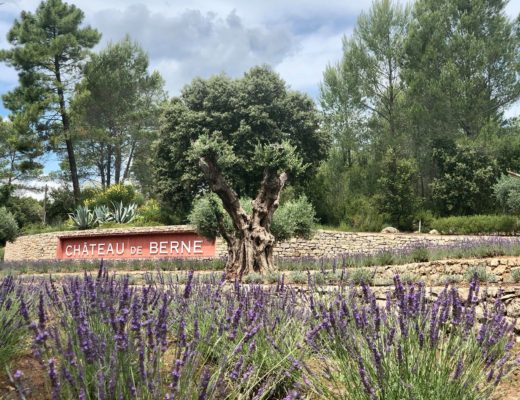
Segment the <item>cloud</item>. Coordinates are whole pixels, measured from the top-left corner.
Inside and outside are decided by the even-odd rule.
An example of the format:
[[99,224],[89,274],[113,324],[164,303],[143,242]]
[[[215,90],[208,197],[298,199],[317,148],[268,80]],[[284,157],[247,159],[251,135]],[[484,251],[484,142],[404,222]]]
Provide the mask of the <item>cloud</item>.
[[204,13],[199,10],[186,10],[177,15],[167,16],[150,10],[146,5],[130,5],[124,10],[105,10],[97,12],[90,19],[90,23],[103,33],[105,43],[110,40],[114,41],[121,40],[127,33],[148,52],[153,67],[157,68],[165,77],[168,88],[172,94],[176,94],[180,88],[197,76],[205,77],[222,72],[232,76],[238,76],[254,65],[266,63],[275,66],[298,49],[298,39],[288,29],[280,24],[268,26],[246,26],[235,10],[231,11],[228,15],[223,17],[211,12]]

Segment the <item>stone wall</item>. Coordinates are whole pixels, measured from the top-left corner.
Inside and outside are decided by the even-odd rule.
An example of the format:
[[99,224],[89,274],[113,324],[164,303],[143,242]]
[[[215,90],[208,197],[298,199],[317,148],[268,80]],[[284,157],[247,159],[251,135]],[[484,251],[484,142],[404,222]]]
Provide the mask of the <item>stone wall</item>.
[[373,271],[375,284],[385,286],[391,284],[395,275],[422,281],[428,285],[435,285],[444,284],[448,278],[454,282],[465,282],[467,279],[466,272],[471,268],[480,268],[486,271],[491,283],[512,283],[511,271],[520,267],[520,257],[502,257],[498,258],[466,259],[459,259],[439,260],[420,263],[413,263],[401,265],[379,266],[369,267]]
[[485,240],[510,241],[520,244],[520,238],[516,237],[488,236],[440,235],[399,233],[395,234],[373,233],[346,232],[323,231],[319,230],[311,240],[294,239],[279,243],[275,249],[275,255],[285,257],[332,257],[344,254],[354,255],[363,253],[367,254],[411,248],[421,246],[430,247],[447,246]]
[[[397,250],[421,246],[432,247],[452,245],[491,238],[484,236],[432,235],[426,234],[408,234],[402,233],[392,234],[323,231],[319,230],[310,240],[296,239],[278,243],[274,250],[275,256],[286,257],[332,257],[344,254],[376,253],[391,250]],[[194,232],[193,227],[185,225],[167,226],[114,229],[96,229],[84,231],[71,231],[40,234],[19,237],[14,243],[7,243],[4,259],[10,261],[55,259],[59,237],[66,236],[94,236],[99,235],[156,232]],[[225,241],[217,238],[216,245],[216,256],[225,256],[227,253]],[[492,240],[513,241],[520,243],[520,238],[512,237],[499,237],[493,236]]]

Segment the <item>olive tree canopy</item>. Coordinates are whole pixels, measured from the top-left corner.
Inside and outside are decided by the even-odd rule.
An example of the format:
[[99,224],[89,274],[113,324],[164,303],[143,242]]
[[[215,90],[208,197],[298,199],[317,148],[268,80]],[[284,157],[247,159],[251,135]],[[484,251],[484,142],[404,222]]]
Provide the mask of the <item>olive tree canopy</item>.
[[[308,96],[288,89],[284,81],[268,67],[253,67],[241,79],[232,79],[221,74],[206,80],[196,79],[182,91],[181,95],[172,100],[163,117],[160,141],[157,148],[156,172],[157,184],[163,200],[172,209],[188,211],[195,196],[209,190],[218,196],[232,223],[234,233],[230,236],[224,228],[219,232],[228,243],[229,255],[227,266],[228,276],[241,276],[251,271],[268,272],[274,268],[272,253],[275,239],[270,229],[273,215],[279,204],[280,195],[288,180],[304,179],[313,173],[314,167],[325,157],[329,141],[328,137],[318,129],[318,116],[314,103]],[[252,211],[248,214],[240,204],[240,197],[252,197]]]

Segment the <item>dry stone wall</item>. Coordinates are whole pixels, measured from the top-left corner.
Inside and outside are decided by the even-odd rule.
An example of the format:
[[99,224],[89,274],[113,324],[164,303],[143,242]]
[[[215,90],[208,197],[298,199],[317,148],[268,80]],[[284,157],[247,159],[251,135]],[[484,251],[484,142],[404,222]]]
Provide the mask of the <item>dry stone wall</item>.
[[467,272],[473,268],[485,271],[489,279],[490,283],[513,283],[511,272],[520,267],[520,257],[502,257],[498,258],[466,259],[458,259],[440,260],[418,263],[413,263],[401,265],[376,266],[370,267],[373,274],[375,284],[385,286],[392,284],[394,275],[399,275],[406,278],[421,281],[428,285],[442,285],[448,280],[452,282],[466,282],[468,277]]
[[[373,233],[339,232],[318,230],[312,239],[307,240],[296,238],[276,244],[274,252],[277,257],[333,257],[345,254],[376,253],[389,250],[404,249],[420,246],[433,247],[455,245],[490,238],[483,236],[433,235],[425,234],[409,234],[399,233],[395,234]],[[4,259],[8,261],[55,259],[59,236],[97,236],[111,234],[124,234],[154,232],[193,232],[194,228],[187,225],[179,225],[177,226],[168,226],[108,229],[96,229],[84,231],[74,231],[56,232],[24,236],[19,237],[14,243],[7,243]],[[218,257],[227,255],[226,244],[222,239],[216,239],[216,253]],[[520,238],[502,237],[495,237],[495,239],[512,240],[520,242]]]
[[319,230],[312,239],[304,240],[295,238],[278,244],[275,250],[275,255],[285,257],[332,257],[344,254],[372,254],[380,252],[411,248],[421,246],[430,247],[447,246],[485,240],[502,240],[520,242],[520,238],[514,237],[486,236],[444,235],[416,234],[398,233],[394,234],[376,233],[342,232],[326,231]]

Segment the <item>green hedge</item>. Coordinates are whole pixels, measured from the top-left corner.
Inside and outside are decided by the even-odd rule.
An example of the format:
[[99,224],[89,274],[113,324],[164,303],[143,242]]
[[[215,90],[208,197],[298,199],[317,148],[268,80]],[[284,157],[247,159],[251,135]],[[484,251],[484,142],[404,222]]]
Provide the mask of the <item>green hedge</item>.
[[506,215],[476,215],[472,216],[464,216],[440,218],[434,220],[432,224],[432,228],[437,230],[441,233],[446,234],[513,234],[519,230],[519,221],[517,217]]

